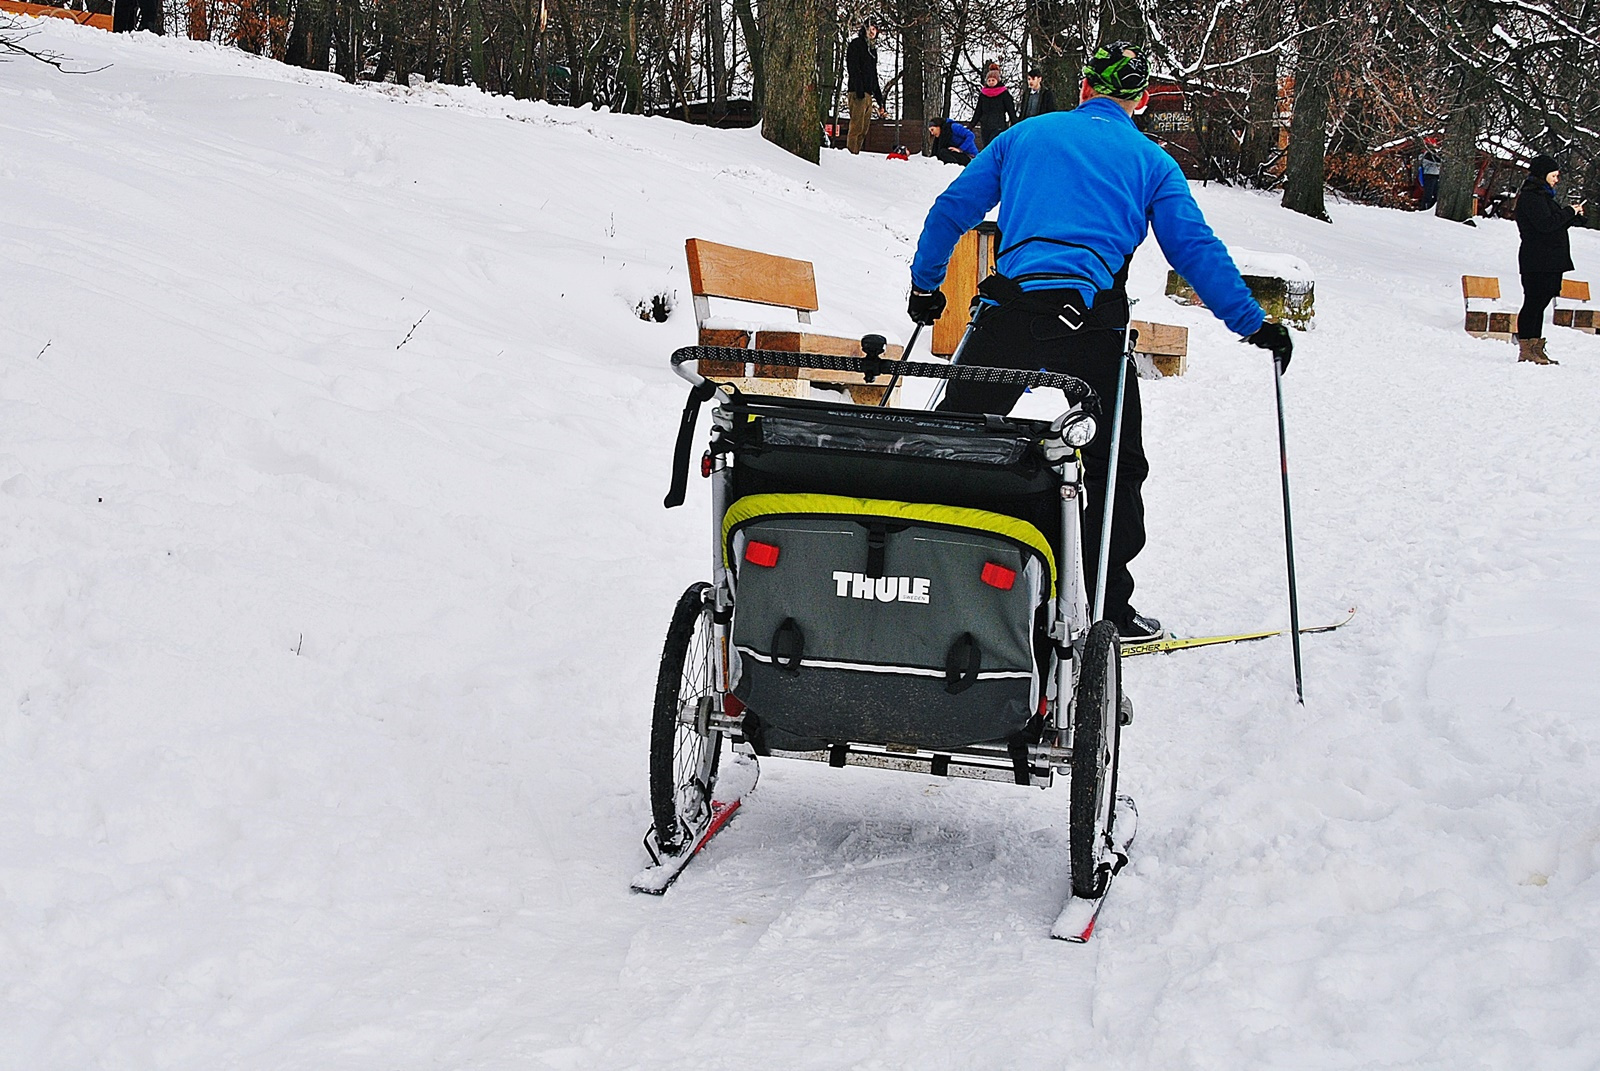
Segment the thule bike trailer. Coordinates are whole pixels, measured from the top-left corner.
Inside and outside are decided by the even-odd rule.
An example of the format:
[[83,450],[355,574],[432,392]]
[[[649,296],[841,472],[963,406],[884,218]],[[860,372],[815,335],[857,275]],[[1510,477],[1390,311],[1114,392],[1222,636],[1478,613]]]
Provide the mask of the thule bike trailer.
[[[684,501],[701,403],[714,400],[709,441],[698,460],[711,491],[711,578],[684,591],[674,611],[660,666],[650,740],[649,783],[653,824],[644,841],[652,862],[632,883],[641,892],[662,893],[733,815],[755,782],[759,758],[774,757],[1047,787],[1061,774],[1069,781],[1069,849],[1072,897],[1053,930],[1060,939],[1087,941],[1110,881],[1125,862],[1136,819],[1131,801],[1117,794],[1118,751],[1123,720],[1119,636],[1112,622],[1095,619],[1088,601],[1079,531],[1086,491],[1078,450],[1094,437],[1099,402],[1085,382],[1061,374],[878,358],[882,340],[869,335],[865,358],[698,347],[677,350],[671,364],[693,386],[680,428],[668,507]],[[697,374],[698,362],[716,360],[886,375],[1015,384],[1062,390],[1070,407],[1053,421],[883,407],[746,393]]]

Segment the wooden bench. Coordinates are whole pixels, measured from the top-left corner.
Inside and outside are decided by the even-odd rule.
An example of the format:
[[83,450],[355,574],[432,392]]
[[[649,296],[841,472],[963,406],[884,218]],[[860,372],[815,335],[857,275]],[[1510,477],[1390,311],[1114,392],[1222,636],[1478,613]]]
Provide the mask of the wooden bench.
[[108,14],[97,14],[88,12],[26,2],[19,0],[0,0],[0,12],[5,12],[36,17],[53,17],[67,19],[78,23],[107,31],[112,30],[112,16]]
[[[700,345],[864,357],[859,340],[815,333],[806,329],[819,306],[812,263],[692,238],[685,243]],[[885,379],[868,385],[859,374],[744,362],[701,361],[698,371],[709,378],[732,381],[739,389],[750,393],[798,397],[808,397],[812,385],[848,392],[858,404],[878,404],[888,386]],[[798,317],[794,328],[744,323],[710,317],[710,298],[739,301],[792,310]],[[901,346],[889,345],[883,356],[897,361],[902,355]]]
[[1474,302],[1498,302],[1502,299],[1498,277],[1484,277],[1464,275],[1462,279],[1462,289],[1465,308],[1465,330],[1472,335],[1509,341],[1515,338],[1517,326],[1517,313],[1503,309],[1499,310],[1474,306]]
[[1586,304],[1590,301],[1590,286],[1586,281],[1570,280],[1563,280],[1561,293],[1556,300],[1556,306],[1552,313],[1552,320],[1555,326],[1569,327],[1589,333],[1596,333],[1595,310],[1588,308],[1563,307],[1564,302],[1578,302]]
[[1188,327],[1134,320],[1129,326],[1138,333],[1134,346],[1136,364],[1142,372],[1147,361],[1152,373],[1144,378],[1165,378],[1184,375],[1187,363]]
[[971,303],[982,279],[994,271],[1000,236],[999,228],[989,221],[962,235],[952,253],[941,289],[947,300],[945,311],[933,326],[930,352],[942,356],[952,356],[959,344],[969,323]]

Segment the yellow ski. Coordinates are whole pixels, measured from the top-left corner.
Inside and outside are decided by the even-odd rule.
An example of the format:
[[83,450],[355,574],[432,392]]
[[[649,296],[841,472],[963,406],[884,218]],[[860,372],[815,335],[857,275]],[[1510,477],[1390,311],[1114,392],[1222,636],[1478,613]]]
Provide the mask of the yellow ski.
[[[1127,644],[1120,649],[1123,657],[1157,653],[1168,653],[1174,651],[1214,645],[1252,641],[1288,634],[1289,630],[1286,628],[1239,634],[1183,638],[1170,638]],[[1350,622],[1356,614],[1356,608],[1351,608],[1344,619],[1330,624],[1299,629],[1301,635],[1331,632]]]

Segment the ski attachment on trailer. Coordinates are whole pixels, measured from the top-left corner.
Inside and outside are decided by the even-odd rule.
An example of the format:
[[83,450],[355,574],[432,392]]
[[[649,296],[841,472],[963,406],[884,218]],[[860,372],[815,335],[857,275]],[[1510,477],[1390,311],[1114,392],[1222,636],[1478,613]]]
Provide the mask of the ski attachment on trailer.
[[[1139,655],[1170,652],[1207,646],[1253,641],[1288,634],[1287,628],[1239,634],[1181,638],[1170,638],[1126,644],[1120,649],[1124,658]],[[1349,623],[1356,614],[1356,608],[1351,608],[1343,620],[1320,626],[1304,627],[1299,630],[1301,635],[1331,632]]]
[[660,852],[655,842],[654,827],[645,835],[644,845],[653,862],[633,878],[631,885],[632,891],[661,896],[715,835],[731,821],[745,797],[755,786],[759,773],[755,757],[734,755],[730,764],[718,774],[712,792],[712,798],[706,818],[687,841],[687,845],[680,853],[673,855]]
[[1128,852],[1137,830],[1137,812],[1134,802],[1130,797],[1119,795],[1113,823],[1109,835],[1115,859],[1107,877],[1105,888],[1098,898],[1090,899],[1071,896],[1052,927],[1052,938],[1080,944],[1085,943],[1091,938],[1101,911],[1116,875],[1128,861]]

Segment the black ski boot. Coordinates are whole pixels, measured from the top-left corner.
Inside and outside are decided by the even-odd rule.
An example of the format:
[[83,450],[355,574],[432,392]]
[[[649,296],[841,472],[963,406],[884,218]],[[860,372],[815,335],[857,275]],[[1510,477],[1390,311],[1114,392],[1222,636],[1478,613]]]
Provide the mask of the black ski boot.
[[1120,637],[1123,641],[1132,643],[1145,642],[1166,638],[1167,634],[1159,620],[1140,614],[1130,606],[1123,616],[1116,621]]

